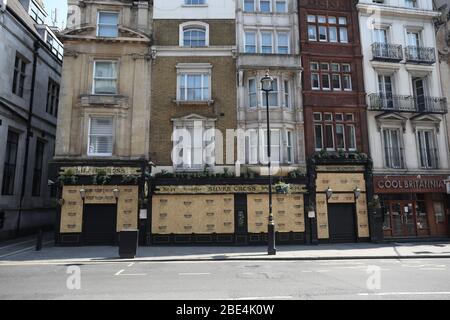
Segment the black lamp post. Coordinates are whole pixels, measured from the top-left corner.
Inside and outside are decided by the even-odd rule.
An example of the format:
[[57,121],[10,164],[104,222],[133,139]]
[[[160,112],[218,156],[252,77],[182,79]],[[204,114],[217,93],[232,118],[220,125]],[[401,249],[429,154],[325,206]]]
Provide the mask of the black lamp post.
[[276,255],[275,238],[275,226],[272,207],[272,186],[271,163],[271,138],[270,123],[269,100],[269,92],[273,91],[273,79],[274,78],[270,77],[268,70],[265,76],[261,80],[262,89],[265,93],[266,98],[267,126],[268,158],[269,190],[269,211],[268,234],[268,255]]

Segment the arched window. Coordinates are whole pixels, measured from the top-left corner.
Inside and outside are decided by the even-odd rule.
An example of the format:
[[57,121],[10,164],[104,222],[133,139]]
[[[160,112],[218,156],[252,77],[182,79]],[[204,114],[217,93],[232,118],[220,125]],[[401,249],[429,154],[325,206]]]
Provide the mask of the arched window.
[[196,27],[188,27],[184,28],[183,33],[183,46],[194,47],[202,47],[206,46],[206,31],[204,28],[198,27],[194,26]]
[[209,46],[209,24],[197,21],[192,22],[187,22],[180,25],[180,38],[179,45],[186,47],[205,47]]

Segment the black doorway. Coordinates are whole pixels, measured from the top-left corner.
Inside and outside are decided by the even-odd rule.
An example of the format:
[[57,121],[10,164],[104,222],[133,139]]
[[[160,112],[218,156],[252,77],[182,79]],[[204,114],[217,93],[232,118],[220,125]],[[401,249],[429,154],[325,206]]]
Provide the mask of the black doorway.
[[115,245],[116,239],[117,210],[117,205],[85,205],[83,215],[83,241],[85,245]]
[[353,243],[357,241],[356,229],[356,225],[355,208],[354,204],[328,204],[328,218],[329,232],[330,242],[337,243]]

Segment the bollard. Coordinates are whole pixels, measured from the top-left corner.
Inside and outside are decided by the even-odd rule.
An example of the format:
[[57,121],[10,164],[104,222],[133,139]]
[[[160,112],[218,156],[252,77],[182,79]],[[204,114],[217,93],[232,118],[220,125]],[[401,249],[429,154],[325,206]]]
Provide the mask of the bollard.
[[36,243],[36,251],[41,251],[42,247],[43,235],[42,229],[39,229],[37,236]]

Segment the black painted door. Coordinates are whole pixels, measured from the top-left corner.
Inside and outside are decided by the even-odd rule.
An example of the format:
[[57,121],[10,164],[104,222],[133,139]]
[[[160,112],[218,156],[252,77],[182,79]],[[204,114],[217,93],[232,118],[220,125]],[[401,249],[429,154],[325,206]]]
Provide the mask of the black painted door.
[[328,217],[329,231],[330,241],[336,243],[349,243],[356,242],[357,238],[356,231],[356,220],[355,213],[354,204],[328,204]]
[[243,245],[247,244],[248,227],[247,206],[247,198],[245,194],[235,194],[235,243],[239,245]]
[[83,222],[83,239],[85,245],[114,245],[116,236],[117,210],[117,205],[84,205]]

